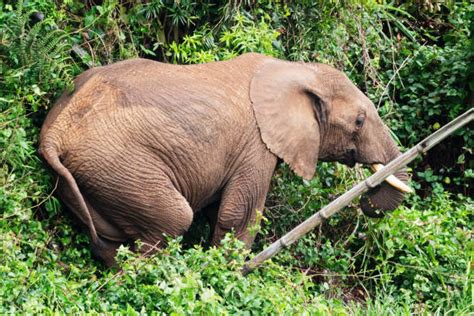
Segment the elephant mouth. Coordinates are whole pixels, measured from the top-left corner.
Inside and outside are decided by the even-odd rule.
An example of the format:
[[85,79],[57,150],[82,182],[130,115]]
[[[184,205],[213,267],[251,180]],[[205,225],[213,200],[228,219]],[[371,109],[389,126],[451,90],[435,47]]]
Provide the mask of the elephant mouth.
[[351,168],[355,166],[356,162],[354,159],[350,158],[346,158],[341,161],[341,162],[349,167],[351,167]]
[[353,167],[354,167],[357,161],[356,159],[356,155],[355,150],[351,150],[347,152],[339,162],[340,162],[352,168]]

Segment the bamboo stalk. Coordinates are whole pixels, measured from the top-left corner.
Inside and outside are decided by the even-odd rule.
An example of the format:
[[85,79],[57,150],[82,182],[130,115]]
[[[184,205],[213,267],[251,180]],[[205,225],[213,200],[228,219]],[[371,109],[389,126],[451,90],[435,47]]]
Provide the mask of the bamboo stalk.
[[383,182],[386,178],[411,162],[419,155],[425,153],[448,136],[474,119],[474,107],[467,111],[438,130],[424,139],[409,150],[392,161],[384,167],[363,181],[354,186],[354,187],[310,217],[278,240],[273,243],[250,260],[246,262],[242,270],[243,276],[252,271],[266,260],[272,257],[286,247],[292,244],[326,219],[333,215],[347,205],[354,199]]

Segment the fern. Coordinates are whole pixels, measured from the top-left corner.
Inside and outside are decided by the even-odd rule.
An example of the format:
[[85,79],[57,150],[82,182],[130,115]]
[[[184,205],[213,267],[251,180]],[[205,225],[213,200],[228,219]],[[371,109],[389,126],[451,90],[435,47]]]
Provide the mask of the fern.
[[28,13],[22,1],[18,1],[15,12],[7,17],[7,21],[2,25],[8,25],[0,34],[2,39],[0,42],[0,58],[3,64],[6,64],[5,69],[21,69],[20,79],[23,86],[36,85],[43,91],[52,91],[57,92],[62,90],[66,87],[71,87],[75,68],[74,61],[70,55],[72,47],[70,34],[56,27],[53,21],[46,19],[30,26],[29,11]]

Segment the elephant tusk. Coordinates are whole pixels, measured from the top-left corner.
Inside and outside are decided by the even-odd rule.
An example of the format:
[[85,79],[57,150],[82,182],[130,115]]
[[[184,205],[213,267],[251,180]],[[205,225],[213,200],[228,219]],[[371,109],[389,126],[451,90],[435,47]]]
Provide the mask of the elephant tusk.
[[[385,180],[386,182],[396,189],[402,192],[407,193],[412,193],[413,191],[414,190],[404,183],[399,179],[393,175],[389,175]],[[372,166],[371,164],[371,169],[375,172],[376,172],[383,168],[385,166],[382,164],[373,164]]]

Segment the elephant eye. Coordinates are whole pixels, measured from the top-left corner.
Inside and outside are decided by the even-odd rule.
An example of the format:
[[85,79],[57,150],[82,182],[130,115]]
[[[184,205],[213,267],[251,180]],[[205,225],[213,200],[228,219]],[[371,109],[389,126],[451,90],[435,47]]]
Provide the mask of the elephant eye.
[[356,120],[356,126],[358,129],[362,128],[363,125],[365,120],[365,116],[361,115],[359,115]]

